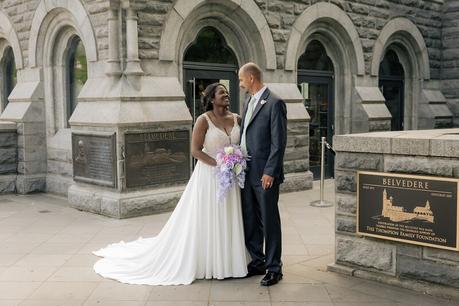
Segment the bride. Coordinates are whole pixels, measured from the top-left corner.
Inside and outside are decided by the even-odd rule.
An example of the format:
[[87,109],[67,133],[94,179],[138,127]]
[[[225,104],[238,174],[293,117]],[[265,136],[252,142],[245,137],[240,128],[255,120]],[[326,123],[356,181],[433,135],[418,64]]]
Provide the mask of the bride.
[[191,177],[174,211],[163,228],[157,236],[126,243],[122,242],[113,244],[92,253],[103,258],[94,265],[94,271],[104,277],[131,284],[168,285],[190,284],[196,279],[220,279],[232,277],[245,277],[247,273],[247,263],[244,239],[239,186],[235,186],[229,191],[222,202],[217,201],[218,184],[215,173],[216,162],[215,157],[218,150],[227,144],[239,144],[240,129],[238,116],[229,111],[229,96],[225,85],[214,83],[205,88],[203,99],[206,112],[197,119],[192,136],[192,154],[198,161]]

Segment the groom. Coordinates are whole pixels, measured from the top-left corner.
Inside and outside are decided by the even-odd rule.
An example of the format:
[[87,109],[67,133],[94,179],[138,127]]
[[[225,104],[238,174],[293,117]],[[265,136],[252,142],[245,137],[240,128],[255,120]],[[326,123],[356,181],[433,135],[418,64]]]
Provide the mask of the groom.
[[[242,116],[241,143],[241,149],[250,156],[246,173],[245,187],[241,192],[245,239],[246,246],[253,260],[248,265],[248,276],[267,274],[261,281],[261,285],[270,286],[279,282],[282,278],[281,245],[281,225],[278,207],[279,187],[284,180],[283,169],[283,158],[286,146],[287,130],[286,105],[283,100],[270,91],[264,84],[261,70],[255,63],[248,63],[240,68],[239,73],[240,87],[252,95],[245,104]],[[265,250],[262,249],[265,241]]]

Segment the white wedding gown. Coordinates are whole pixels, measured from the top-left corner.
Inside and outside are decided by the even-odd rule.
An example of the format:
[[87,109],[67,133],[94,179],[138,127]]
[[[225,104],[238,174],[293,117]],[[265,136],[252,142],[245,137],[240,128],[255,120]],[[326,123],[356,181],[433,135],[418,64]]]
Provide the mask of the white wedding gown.
[[[150,238],[143,238],[127,243],[121,242],[110,245],[92,253],[103,258],[96,262],[94,266],[94,271],[104,277],[113,279],[130,284],[171,285],[190,284],[196,279],[220,279],[232,277],[244,277],[247,273],[247,262],[244,238],[239,187],[235,186],[230,190],[223,202],[217,202],[217,191],[218,185],[214,167],[208,165],[198,161],[190,179],[174,211],[161,231],[157,236]],[[239,143],[240,128],[235,117],[234,126],[229,136],[222,130],[217,128],[205,114],[209,126],[205,138],[203,151],[215,158],[218,149],[230,143],[235,144]]]

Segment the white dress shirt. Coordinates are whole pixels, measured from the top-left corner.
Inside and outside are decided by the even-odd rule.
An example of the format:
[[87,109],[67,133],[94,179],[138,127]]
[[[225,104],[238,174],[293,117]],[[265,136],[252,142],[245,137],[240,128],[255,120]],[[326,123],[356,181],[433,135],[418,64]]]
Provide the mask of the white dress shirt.
[[255,97],[254,108],[255,109],[261,97],[261,96],[263,93],[267,88],[267,87],[265,84],[262,88],[253,95]]

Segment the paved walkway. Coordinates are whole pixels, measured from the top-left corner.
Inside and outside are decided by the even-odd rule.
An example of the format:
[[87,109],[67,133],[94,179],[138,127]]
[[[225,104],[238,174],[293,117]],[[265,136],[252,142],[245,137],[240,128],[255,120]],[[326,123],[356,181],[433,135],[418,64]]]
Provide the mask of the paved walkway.
[[[259,286],[259,276],[247,279],[215,281],[201,280],[187,286],[156,287],[152,286],[127,285],[101,278],[93,272],[92,266],[97,259],[91,252],[110,243],[122,240],[129,241],[140,236],[147,237],[157,234],[171,213],[122,220],[116,220],[75,210],[67,206],[65,199],[43,194],[24,196],[0,195],[0,306],[27,305],[151,305],[234,306],[245,305],[250,306],[349,305],[458,305],[458,303],[437,299],[418,293],[326,271],[326,265],[333,262],[334,219],[334,208],[317,208],[309,206],[309,201],[318,199],[318,186],[314,190],[281,195],[281,210],[283,226],[283,242],[284,278],[278,285],[268,288]],[[326,183],[327,198],[333,200],[333,180]]]

